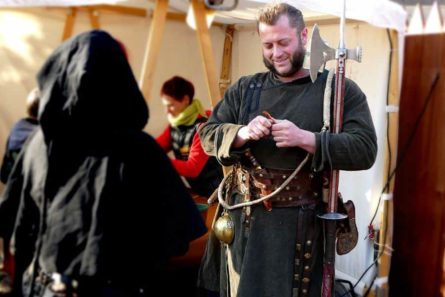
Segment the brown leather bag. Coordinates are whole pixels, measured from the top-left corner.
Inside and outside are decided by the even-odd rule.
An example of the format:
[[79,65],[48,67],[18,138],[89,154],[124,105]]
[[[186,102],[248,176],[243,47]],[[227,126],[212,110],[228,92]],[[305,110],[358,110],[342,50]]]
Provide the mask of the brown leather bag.
[[347,218],[344,219],[337,222],[337,236],[336,248],[337,254],[342,255],[349,253],[356,245],[358,241],[358,232],[355,220],[355,207],[352,201],[348,200],[347,202],[343,202],[341,195],[339,195],[338,202],[338,212],[346,214]]

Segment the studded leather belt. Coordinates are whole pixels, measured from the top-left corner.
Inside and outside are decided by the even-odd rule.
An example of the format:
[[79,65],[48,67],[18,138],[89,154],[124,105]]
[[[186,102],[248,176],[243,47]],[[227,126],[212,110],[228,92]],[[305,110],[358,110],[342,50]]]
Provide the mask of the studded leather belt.
[[[297,207],[314,205],[321,201],[322,193],[322,176],[307,169],[303,168],[290,182],[288,185],[277,194],[269,199],[273,207]],[[292,174],[293,170],[264,168],[266,169],[251,169],[250,173],[253,178],[253,196],[258,199],[266,193],[270,193],[282,185],[283,182]]]

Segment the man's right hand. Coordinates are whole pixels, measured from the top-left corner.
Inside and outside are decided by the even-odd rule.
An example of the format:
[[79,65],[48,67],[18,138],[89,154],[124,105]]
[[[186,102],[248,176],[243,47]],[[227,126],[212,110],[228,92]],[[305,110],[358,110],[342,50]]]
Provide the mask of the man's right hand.
[[244,145],[250,140],[258,140],[264,137],[269,135],[271,132],[271,128],[274,121],[263,116],[259,115],[249,122],[247,126],[242,127],[238,132],[235,140],[232,145],[233,148],[238,148]]

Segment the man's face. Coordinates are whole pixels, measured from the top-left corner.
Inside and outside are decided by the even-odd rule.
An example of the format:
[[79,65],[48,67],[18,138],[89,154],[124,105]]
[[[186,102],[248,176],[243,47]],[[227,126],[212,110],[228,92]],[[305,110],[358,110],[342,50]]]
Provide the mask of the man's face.
[[287,16],[281,16],[275,25],[269,25],[262,23],[259,24],[259,35],[262,43],[263,61],[266,67],[271,71],[281,77],[291,77],[297,73],[301,68],[303,64],[305,55],[305,47],[307,40],[307,31],[306,27],[298,36],[296,28],[291,27]]
[[185,110],[189,104],[189,101],[188,96],[184,96],[181,101],[177,101],[172,97],[165,94],[164,93],[161,97],[162,103],[164,106],[166,113],[170,116],[174,118],[178,116],[181,112]]

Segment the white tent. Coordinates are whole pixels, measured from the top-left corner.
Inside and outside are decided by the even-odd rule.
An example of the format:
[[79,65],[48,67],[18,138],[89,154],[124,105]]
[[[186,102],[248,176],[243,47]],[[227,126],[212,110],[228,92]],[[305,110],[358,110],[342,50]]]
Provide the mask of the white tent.
[[[405,29],[405,23],[406,13],[401,6],[388,0],[361,1],[357,0],[348,0],[346,3],[346,17],[352,19],[364,21],[376,26],[394,29],[403,32]],[[31,0],[1,0],[0,7],[11,7],[64,6],[74,6],[104,4],[115,4],[149,8],[154,6],[147,0]],[[341,15],[342,6],[341,1],[323,0],[288,0],[287,2],[302,10],[305,14],[316,15],[325,14],[337,16]],[[236,23],[254,20],[254,16],[255,8],[259,6],[254,2],[266,3],[272,1],[264,0],[240,0],[235,10],[218,13],[218,18],[221,22],[228,23]],[[186,0],[174,0],[170,2],[170,7],[174,10],[186,12],[190,2]]]
[[[364,21],[375,26],[386,28],[394,29],[400,32],[404,32],[405,26],[406,13],[401,6],[388,0],[359,1],[357,0],[346,0],[346,18]],[[319,0],[287,0],[286,2],[293,5],[303,11],[312,11],[336,16],[340,17],[341,15],[343,6],[341,1]],[[256,0],[264,3],[271,2],[266,0]]]

